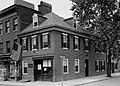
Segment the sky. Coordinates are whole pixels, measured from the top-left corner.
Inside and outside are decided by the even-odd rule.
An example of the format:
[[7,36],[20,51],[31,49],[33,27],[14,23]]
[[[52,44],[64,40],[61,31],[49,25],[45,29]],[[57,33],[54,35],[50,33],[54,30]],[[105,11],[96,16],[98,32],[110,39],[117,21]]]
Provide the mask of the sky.
[[[43,1],[44,1],[51,4],[52,6],[52,11],[56,14],[64,18],[67,18],[72,17],[72,11],[70,11],[72,4],[70,3],[73,3],[69,0],[42,0]],[[2,10],[14,4],[14,0],[0,0],[0,10]],[[39,4],[41,0],[28,0],[23,0],[29,2],[35,5],[35,9],[37,10],[38,9],[37,5]]]

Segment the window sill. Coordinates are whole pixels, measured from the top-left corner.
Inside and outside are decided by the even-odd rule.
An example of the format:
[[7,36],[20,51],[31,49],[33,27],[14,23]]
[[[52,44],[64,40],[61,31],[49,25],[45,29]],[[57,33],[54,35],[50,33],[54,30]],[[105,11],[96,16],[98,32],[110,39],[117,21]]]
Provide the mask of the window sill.
[[98,72],[99,72],[99,70],[95,71]]
[[85,52],[89,52],[89,50],[85,50]]
[[77,74],[81,72],[75,72]]
[[75,51],[79,51],[79,49],[74,49]]
[[10,33],[10,32],[4,34],[6,34],[6,35]]
[[64,74],[68,74],[68,72],[66,73],[62,73]]
[[32,49],[32,51],[36,51],[38,49]]
[[28,73],[23,73],[23,75],[28,75]]
[[25,51],[21,51],[23,52],[27,52],[27,50],[23,50]]
[[47,48],[41,48],[44,49],[49,49],[49,47],[45,47]]
[[61,48],[64,49],[68,50],[68,48]]

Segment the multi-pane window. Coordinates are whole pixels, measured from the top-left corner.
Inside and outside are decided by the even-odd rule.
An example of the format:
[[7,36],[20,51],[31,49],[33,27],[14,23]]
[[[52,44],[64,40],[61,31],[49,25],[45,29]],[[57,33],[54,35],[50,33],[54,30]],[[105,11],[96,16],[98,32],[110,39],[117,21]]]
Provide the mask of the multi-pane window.
[[3,42],[0,42],[0,54],[3,54]]
[[38,44],[37,41],[37,35],[35,35],[31,37],[32,39],[32,50],[37,50],[38,46],[36,45]]
[[97,71],[98,73],[99,69],[99,60],[96,60],[95,63],[95,71]]
[[6,33],[9,33],[10,31],[10,22],[8,21],[6,21]]
[[26,52],[28,50],[28,46],[27,43],[28,45],[27,37],[23,38],[22,39],[22,46],[23,52]]
[[3,33],[3,26],[1,22],[0,27],[0,35],[4,34]]
[[75,50],[79,50],[80,48],[80,41],[79,37],[75,36],[74,37],[74,48]]
[[68,59],[63,59],[63,72],[64,74],[68,74],[69,73],[68,64]]
[[33,27],[39,26],[38,25],[38,16],[39,15],[35,14],[33,16]]
[[28,63],[26,61],[22,61],[22,73],[26,75],[27,73],[28,75]]
[[52,67],[51,69],[52,65],[52,60],[43,60],[43,74],[52,74]]
[[62,44],[62,48],[64,49],[68,49],[69,47],[69,38],[68,34],[62,33],[62,38],[61,36],[62,40],[61,38]]
[[90,48],[89,41],[88,39],[85,39],[85,51],[88,52],[89,52]]
[[10,41],[6,41],[6,53],[10,53]]
[[101,67],[102,71],[105,71],[105,62],[106,61],[102,60],[102,66],[101,64],[102,69]]
[[13,31],[17,31],[18,27],[18,18],[14,18],[13,23]]
[[79,59],[75,59],[75,73],[79,73]]
[[50,41],[49,34],[50,33],[43,33],[42,36],[42,41],[41,45],[42,43],[41,47],[44,49],[46,49],[50,48],[50,43],[49,39]]

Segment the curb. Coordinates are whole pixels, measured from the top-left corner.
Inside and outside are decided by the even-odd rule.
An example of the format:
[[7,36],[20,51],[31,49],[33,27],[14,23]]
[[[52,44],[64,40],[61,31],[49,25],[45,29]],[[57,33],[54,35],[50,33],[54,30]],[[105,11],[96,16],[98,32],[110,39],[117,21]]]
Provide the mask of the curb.
[[120,77],[120,76],[115,76],[117,77],[111,77],[104,79],[94,81],[90,82],[82,83],[83,84],[73,85],[74,86],[80,86],[93,83],[98,82],[104,81],[107,80],[116,78]]

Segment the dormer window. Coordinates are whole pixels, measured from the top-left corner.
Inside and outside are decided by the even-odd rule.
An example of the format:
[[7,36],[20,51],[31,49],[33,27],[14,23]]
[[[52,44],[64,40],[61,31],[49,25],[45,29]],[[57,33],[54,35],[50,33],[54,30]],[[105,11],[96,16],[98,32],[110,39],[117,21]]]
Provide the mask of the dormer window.
[[33,27],[37,27],[38,25],[38,14],[34,14],[33,17]]

